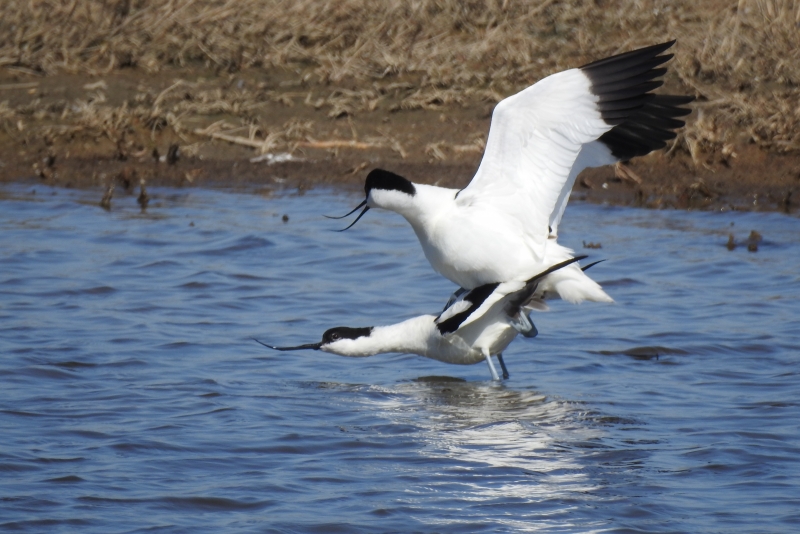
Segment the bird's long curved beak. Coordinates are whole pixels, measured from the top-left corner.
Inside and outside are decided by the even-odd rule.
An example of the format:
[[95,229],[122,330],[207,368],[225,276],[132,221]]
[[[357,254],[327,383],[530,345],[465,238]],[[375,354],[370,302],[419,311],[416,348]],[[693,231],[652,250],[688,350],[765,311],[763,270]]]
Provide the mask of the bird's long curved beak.
[[356,219],[349,225],[345,228],[340,230],[336,230],[339,232],[342,232],[347,230],[356,224],[360,218],[371,208],[367,205],[366,204],[366,200],[360,205],[355,209],[357,209],[363,206],[363,209]]
[[280,351],[303,350],[307,349],[316,350],[320,350],[322,342],[302,345],[293,347],[280,347],[269,345],[260,341],[257,339],[253,338],[253,340],[262,345],[266,347],[271,349]]
[[367,202],[366,198],[362,203],[361,203],[355,208],[346,214],[342,216],[332,216],[322,215],[325,217],[331,219],[342,219],[354,213],[358,210],[365,206]]

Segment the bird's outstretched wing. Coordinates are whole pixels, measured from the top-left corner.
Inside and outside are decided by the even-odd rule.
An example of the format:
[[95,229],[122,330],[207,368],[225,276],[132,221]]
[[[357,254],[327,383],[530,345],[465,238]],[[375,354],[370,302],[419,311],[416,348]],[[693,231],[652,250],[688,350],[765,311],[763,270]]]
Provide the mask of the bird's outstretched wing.
[[[566,189],[573,168],[584,146],[596,141],[616,126],[621,126],[655,98],[651,92],[663,83],[656,79],[666,73],[666,68],[656,68],[673,57],[662,53],[673,45],[672,41],[608,58],[549,76],[520,92],[501,101],[494,110],[484,156],[473,181],[457,196],[457,203],[497,211],[518,220],[527,245],[537,257],[543,258],[550,223],[559,219],[572,185]],[[581,165],[588,166],[600,160],[603,164],[616,161],[605,143],[598,147],[589,147]]]
[[507,296],[511,294],[506,306],[513,308],[512,315],[516,315],[520,309],[533,295],[540,280],[555,271],[586,258],[585,254],[561,262],[552,266],[526,281],[514,281],[510,282],[486,284],[460,294],[434,321],[441,335],[451,334],[484,316],[490,309]]
[[666,95],[654,95],[644,106],[635,112],[624,122],[607,131],[596,140],[583,145],[570,172],[569,176],[561,191],[555,208],[551,214],[549,224],[551,235],[557,235],[557,231],[575,181],[580,172],[587,168],[597,167],[631,159],[665,147],[668,141],[676,137],[675,130],[684,126],[685,121],[675,118],[691,114],[691,109],[680,106],[693,102],[694,96]]
[[526,286],[524,281],[517,282],[495,283],[483,285],[468,291],[461,295],[434,320],[437,328],[442,335],[450,334],[467,325],[481,317],[504,297],[510,293],[521,290]]

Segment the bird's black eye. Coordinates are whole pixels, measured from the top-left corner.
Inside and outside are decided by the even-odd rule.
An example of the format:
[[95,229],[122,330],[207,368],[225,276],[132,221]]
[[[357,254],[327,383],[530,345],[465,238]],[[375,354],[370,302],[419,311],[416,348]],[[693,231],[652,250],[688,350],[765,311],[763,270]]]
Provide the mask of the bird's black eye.
[[335,340],[333,341],[340,339],[340,335],[337,333],[332,333],[330,336],[331,340]]

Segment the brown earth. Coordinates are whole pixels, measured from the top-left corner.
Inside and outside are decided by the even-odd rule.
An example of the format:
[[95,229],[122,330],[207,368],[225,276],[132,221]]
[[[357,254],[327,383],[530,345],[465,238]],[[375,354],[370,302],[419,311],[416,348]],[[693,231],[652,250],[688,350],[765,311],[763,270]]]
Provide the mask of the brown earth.
[[[173,185],[256,185],[305,188],[326,183],[360,187],[369,168],[383,166],[421,182],[463,186],[479,164],[494,104],[546,75],[634,48],[676,39],[661,93],[694,95],[693,113],[668,149],[619,167],[586,171],[574,191],[587,200],[659,207],[792,210],[800,177],[800,0],[544,0],[540,1],[384,0],[5,0],[0,21],[0,180],[98,188],[98,197],[112,185],[134,192],[141,183]],[[295,161],[271,164],[265,158],[291,153]]]
[[[132,69],[116,70],[99,77],[75,74],[57,74],[44,77],[20,70],[0,70],[0,103],[15,114],[0,115],[0,181],[98,189],[98,202],[110,184],[133,193],[141,184],[178,186],[250,186],[305,189],[326,184],[360,188],[369,169],[383,167],[420,182],[463,188],[479,164],[495,99],[473,93],[456,104],[434,100],[421,107],[405,106],[414,90],[414,80],[396,80],[375,90],[375,102],[348,109],[348,87],[306,87],[293,71],[282,69],[254,69],[231,74],[198,69],[170,69],[149,76]],[[703,153],[692,153],[680,139],[667,149],[622,166],[588,170],[578,178],[574,195],[587,201],[651,207],[792,211],[799,200],[792,192],[800,186],[800,153],[768,151],[748,139]],[[270,162],[266,157],[291,153],[293,161]],[[341,110],[336,108],[336,95],[342,95]],[[196,106],[178,115],[183,104]],[[237,100],[250,109],[235,109]],[[192,113],[203,103],[203,113]],[[138,103],[148,112],[136,112]],[[696,111],[686,121],[696,121]]]

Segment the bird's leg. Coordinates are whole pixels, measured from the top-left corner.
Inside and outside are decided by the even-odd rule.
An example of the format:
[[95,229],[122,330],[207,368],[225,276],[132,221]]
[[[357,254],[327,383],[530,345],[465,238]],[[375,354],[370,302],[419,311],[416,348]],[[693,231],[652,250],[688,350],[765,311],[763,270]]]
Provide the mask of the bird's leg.
[[499,376],[497,372],[491,359],[491,356],[488,351],[484,349],[483,354],[486,360],[491,372],[493,380],[498,381],[500,380]]
[[509,374],[502,355],[500,352],[497,356],[499,362],[502,370],[502,375],[503,379],[508,379],[510,375]]
[[511,326],[519,332],[525,337],[530,338],[536,337],[538,335],[538,331],[529,316],[520,311],[515,320],[513,318],[510,322]]

